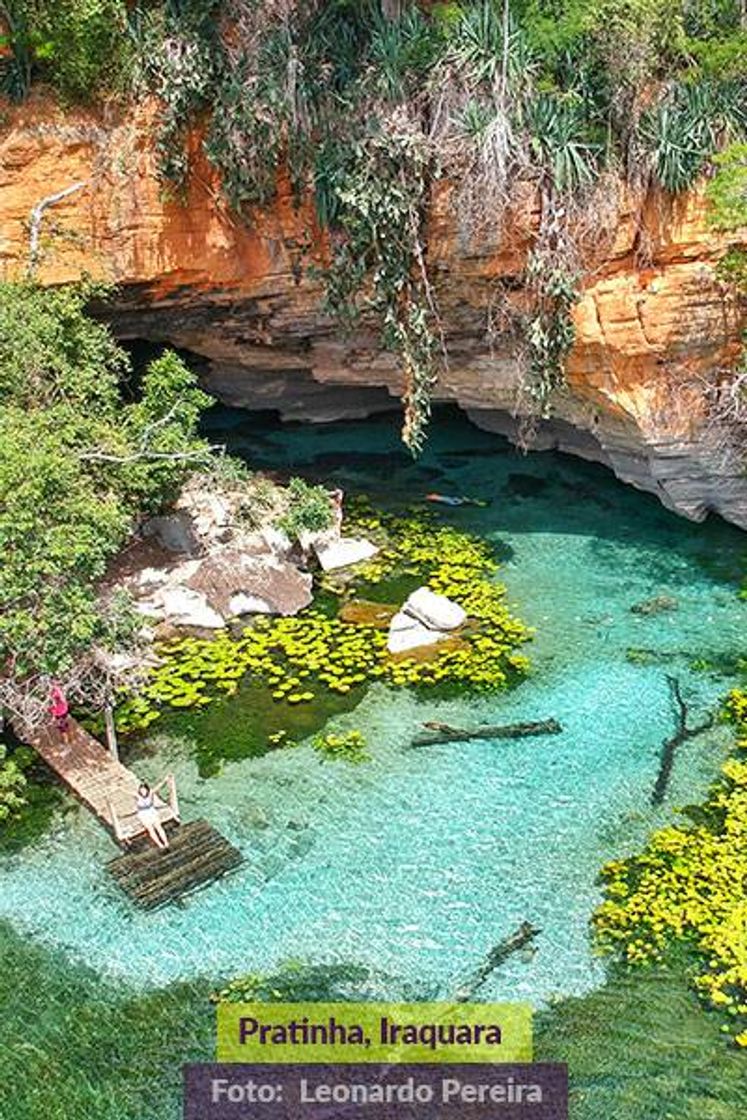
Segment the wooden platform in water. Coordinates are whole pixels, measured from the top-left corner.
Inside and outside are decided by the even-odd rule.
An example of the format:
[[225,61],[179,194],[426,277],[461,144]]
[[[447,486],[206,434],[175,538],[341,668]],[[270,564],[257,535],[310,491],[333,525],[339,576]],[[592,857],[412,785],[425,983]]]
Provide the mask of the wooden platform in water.
[[131,851],[114,859],[107,864],[107,868],[119,886],[135,904],[146,909],[153,909],[174,901],[220,877],[236,867],[242,860],[241,854],[205,820],[197,820],[179,826],[170,825],[167,829],[171,846],[165,850],[157,849],[147,840],[137,840]]
[[[72,791],[122,843],[127,844],[146,831],[137,816],[135,803],[139,779],[80,725],[71,718],[67,735],[63,737],[53,724],[24,738]],[[158,810],[163,824],[179,818],[170,805],[164,804]]]

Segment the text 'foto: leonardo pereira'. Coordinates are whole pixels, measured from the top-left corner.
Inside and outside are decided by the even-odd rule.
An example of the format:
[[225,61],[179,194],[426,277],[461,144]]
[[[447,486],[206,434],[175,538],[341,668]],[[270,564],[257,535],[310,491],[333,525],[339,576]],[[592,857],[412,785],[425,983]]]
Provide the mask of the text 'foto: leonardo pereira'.
[[[308,1078],[301,1077],[298,1087],[298,1100],[300,1104],[360,1104],[404,1103],[425,1104],[433,1102],[468,1104],[522,1104],[543,1103],[544,1097],[541,1084],[522,1082],[510,1075],[489,1083],[469,1081],[454,1077],[445,1077],[435,1083],[419,1082],[411,1076],[400,1081],[380,1083],[342,1082],[328,1083],[310,1082]],[[245,1083],[233,1082],[225,1078],[213,1078],[211,1084],[211,1103],[266,1103],[284,1100],[282,1086],[255,1083],[252,1079]]]
[[[373,1040],[361,1024],[340,1023],[333,1015],[324,1022],[311,1022],[305,1017],[282,1023],[267,1023],[253,1017],[241,1017],[238,1022],[239,1044],[258,1044],[264,1046],[325,1046],[351,1045],[364,1047],[372,1045]],[[377,1043],[387,1045],[408,1045],[427,1046],[434,1050],[441,1046],[501,1045],[502,1033],[500,1025],[493,1023],[398,1023],[383,1015],[379,1021]]]

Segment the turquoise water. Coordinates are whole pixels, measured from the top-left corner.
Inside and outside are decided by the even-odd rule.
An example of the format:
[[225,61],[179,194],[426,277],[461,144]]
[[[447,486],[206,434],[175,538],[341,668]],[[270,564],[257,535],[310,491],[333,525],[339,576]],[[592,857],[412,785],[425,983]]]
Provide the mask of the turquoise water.
[[[206,816],[243,850],[246,862],[236,874],[177,906],[149,916],[133,910],[107,878],[103,862],[116,853],[106,835],[79,809],[64,815],[45,838],[0,865],[0,917],[130,987],[159,984],[181,977],[269,970],[290,957],[321,963],[358,962],[392,978],[390,990],[442,996],[496,943],[527,918],[543,929],[533,955],[515,956],[480,990],[480,998],[527,998],[538,1004],[557,994],[581,993],[601,982],[604,968],[590,953],[587,920],[599,898],[595,875],[604,860],[631,850],[678,805],[700,798],[729,745],[729,731],[721,726],[681,746],[665,806],[650,809],[661,742],[673,729],[666,673],[678,675],[695,720],[724,693],[743,643],[747,606],[735,596],[746,553],[744,535],[717,521],[696,527],[664,511],[651,497],[626,489],[601,469],[551,453],[522,458],[497,437],[485,436],[449,412],[438,419],[431,447],[420,463],[412,464],[397,446],[396,417],[326,427],[268,428],[265,420],[215,410],[212,426],[257,465],[337,482],[397,509],[433,489],[488,498],[488,509],[444,511],[444,518],[493,539],[505,561],[501,574],[515,612],[535,628],[532,676],[510,695],[430,703],[377,685],[358,708],[334,723],[365,730],[374,761],[360,768],[322,761],[307,747],[227,764],[218,776],[200,780],[187,744],[170,740],[138,766],[150,778],[175,769],[185,817]],[[423,720],[506,722],[551,717],[561,720],[563,735],[515,742],[478,742],[409,750],[405,747]],[[631,606],[658,595],[673,596],[678,609],[654,615],[632,613]],[[695,657],[711,661],[713,671],[692,668]]]

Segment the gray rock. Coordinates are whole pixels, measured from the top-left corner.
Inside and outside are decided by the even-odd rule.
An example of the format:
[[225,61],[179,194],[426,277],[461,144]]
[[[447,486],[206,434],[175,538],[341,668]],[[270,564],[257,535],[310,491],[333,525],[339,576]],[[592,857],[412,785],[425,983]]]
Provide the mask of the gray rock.
[[205,558],[187,582],[188,587],[203,594],[212,607],[225,618],[240,613],[261,613],[293,615],[312,602],[312,578],[310,574],[302,572],[293,564],[275,557],[247,555],[235,548],[228,548]]
[[201,552],[201,544],[190,517],[184,510],[151,518],[143,524],[142,533],[147,538],[155,538],[167,550],[174,553],[195,556]]

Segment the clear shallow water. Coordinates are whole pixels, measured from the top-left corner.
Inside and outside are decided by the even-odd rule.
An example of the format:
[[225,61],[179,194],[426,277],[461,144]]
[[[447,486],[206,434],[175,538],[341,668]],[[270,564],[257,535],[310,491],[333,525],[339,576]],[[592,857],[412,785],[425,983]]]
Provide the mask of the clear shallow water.
[[[492,499],[489,509],[448,511],[443,516],[492,538],[506,559],[501,574],[516,612],[536,628],[533,676],[509,696],[431,703],[377,686],[358,709],[336,723],[365,730],[375,760],[362,767],[320,762],[306,747],[227,765],[219,776],[201,781],[185,745],[169,747],[185,816],[207,816],[243,850],[246,864],[231,878],[166,911],[147,916],[133,910],[107,879],[102,864],[115,853],[105,834],[81,811],[65,818],[40,844],[4,861],[0,871],[0,917],[129,985],[159,984],[180,977],[269,970],[285,959],[362,963],[392,976],[392,996],[403,987],[441,996],[495,944],[525,918],[543,928],[533,958],[514,957],[481,989],[480,996],[544,1000],[553,994],[579,993],[602,981],[602,967],[590,954],[587,920],[599,897],[594,877],[604,860],[632,849],[676,805],[700,798],[728,744],[728,731],[718,729],[686,743],[678,753],[667,805],[655,813],[649,806],[661,742],[673,729],[665,673],[678,674],[695,719],[727,689],[731,679],[692,669],[693,657],[728,659],[742,649],[747,607],[735,594],[746,551],[744,536],[718,522],[695,527],[662,510],[653,499],[624,488],[603,470],[548,453],[524,459],[451,415],[441,419],[426,457],[413,465],[397,447],[396,418],[320,428],[267,429],[264,421],[216,412],[214,423],[261,465],[337,480],[391,505],[408,504],[430,489]],[[561,721],[564,734],[544,739],[404,749],[422,720],[507,722],[553,716]],[[631,613],[630,606],[660,593],[676,597],[678,610],[649,616]],[[159,777],[168,763],[163,755],[140,764],[147,776]],[[646,663],[630,662],[629,648],[649,650]]]

